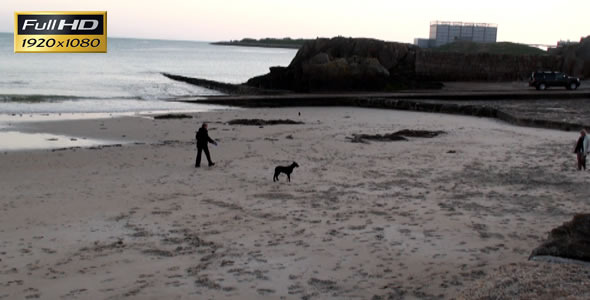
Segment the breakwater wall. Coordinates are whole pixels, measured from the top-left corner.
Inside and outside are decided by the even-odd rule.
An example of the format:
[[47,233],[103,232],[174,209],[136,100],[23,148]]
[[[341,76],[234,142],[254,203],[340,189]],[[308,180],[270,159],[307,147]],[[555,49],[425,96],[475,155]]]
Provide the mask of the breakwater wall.
[[[293,96],[276,97],[220,98],[211,98],[203,100],[185,102],[243,107],[248,108],[275,107],[346,106],[401,110],[423,112],[453,114],[480,117],[485,117],[498,119],[514,125],[571,131],[583,128],[590,128],[590,124],[586,124],[571,122],[520,116],[516,114],[507,112],[497,105],[465,103],[458,101],[448,102],[432,101],[434,97],[418,99],[412,99],[410,94],[406,99],[395,99],[384,97],[350,96],[346,97],[336,95],[332,96]],[[590,99],[590,93],[570,93],[568,98],[572,99],[579,98]],[[505,99],[505,95],[489,94],[486,100]],[[438,95],[443,98],[450,97],[456,100],[458,95]],[[463,100],[474,100],[472,96],[464,95]],[[521,94],[522,99],[528,99],[529,94]],[[478,95],[477,100],[483,100],[482,95]]]

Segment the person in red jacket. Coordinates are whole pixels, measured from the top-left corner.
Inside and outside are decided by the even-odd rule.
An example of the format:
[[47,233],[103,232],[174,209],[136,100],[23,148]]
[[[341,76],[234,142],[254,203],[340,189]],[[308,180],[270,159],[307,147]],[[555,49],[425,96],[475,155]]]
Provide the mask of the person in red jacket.
[[208,147],[208,143],[211,143],[217,146],[217,142],[209,137],[207,128],[208,128],[207,123],[203,123],[201,127],[197,132],[196,135],[197,153],[195,165],[195,168],[199,168],[201,160],[201,151],[205,152],[206,158],[207,158],[209,167],[210,167],[216,164],[211,161],[210,153]]

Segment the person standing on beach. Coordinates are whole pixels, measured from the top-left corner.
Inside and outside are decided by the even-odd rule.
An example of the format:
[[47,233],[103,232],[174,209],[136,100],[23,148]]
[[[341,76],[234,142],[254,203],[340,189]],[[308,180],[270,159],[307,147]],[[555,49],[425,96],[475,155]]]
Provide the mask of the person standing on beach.
[[210,138],[208,134],[208,127],[207,123],[203,123],[200,129],[196,132],[197,153],[195,165],[195,168],[199,168],[201,160],[201,151],[205,152],[206,158],[207,158],[209,167],[210,167],[216,164],[211,161],[210,153],[208,147],[208,143],[211,143],[217,146],[217,142]]
[[583,128],[580,133],[580,136],[576,144],[574,151],[577,154],[578,170],[586,169],[586,157],[587,155],[590,151],[590,139],[587,135],[585,130]]

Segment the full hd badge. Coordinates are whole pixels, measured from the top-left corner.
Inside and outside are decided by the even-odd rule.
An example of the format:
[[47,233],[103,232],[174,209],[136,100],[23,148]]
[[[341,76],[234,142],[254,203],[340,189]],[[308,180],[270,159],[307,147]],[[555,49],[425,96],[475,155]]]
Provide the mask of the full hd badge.
[[14,49],[16,53],[64,52],[75,53],[107,53],[107,15],[106,11],[75,11],[73,12],[15,12]]

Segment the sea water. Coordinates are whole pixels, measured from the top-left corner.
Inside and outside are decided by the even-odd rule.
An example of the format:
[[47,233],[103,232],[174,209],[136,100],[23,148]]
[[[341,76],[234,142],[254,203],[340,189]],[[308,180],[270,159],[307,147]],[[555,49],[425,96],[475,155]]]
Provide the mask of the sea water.
[[84,137],[61,136],[46,132],[23,132],[19,130],[20,124],[31,122],[43,122],[85,118],[100,118],[149,113],[159,113],[179,111],[199,112],[221,108],[217,106],[182,103],[173,100],[186,97],[197,98],[221,93],[167,78],[161,74],[166,73],[230,83],[241,83],[254,76],[267,73],[270,66],[287,66],[297,52],[291,49],[255,48],[211,45],[206,42],[113,38],[108,38],[108,53],[13,53],[13,34],[0,33],[0,151],[66,148],[71,147],[81,147],[128,142],[95,140]]
[[206,42],[113,38],[108,39],[108,53],[13,53],[13,35],[9,33],[0,33],[0,114],[58,113],[135,112],[150,111],[207,110],[209,106],[179,103],[172,100],[183,97],[199,97],[219,94],[218,92],[185,83],[174,81],[163,76],[162,72],[185,76],[201,78],[230,83],[241,83],[254,76],[267,73],[271,66],[287,66],[295,55],[296,51],[291,49],[259,48],[211,45]]

